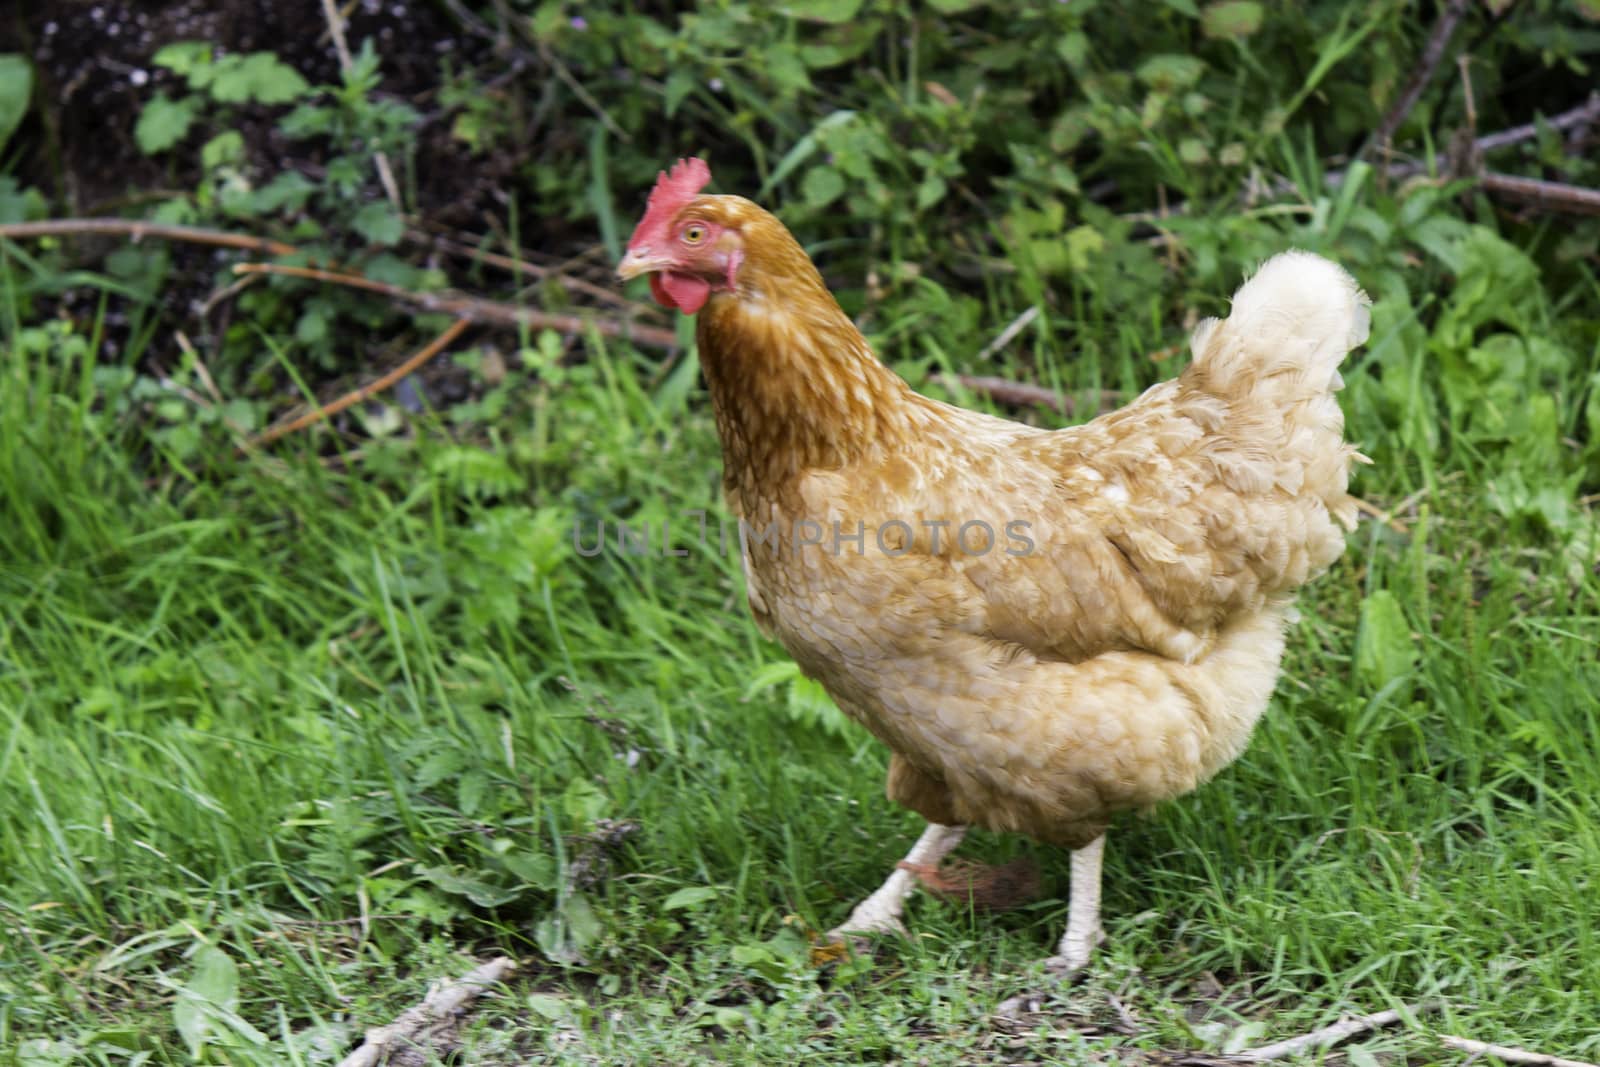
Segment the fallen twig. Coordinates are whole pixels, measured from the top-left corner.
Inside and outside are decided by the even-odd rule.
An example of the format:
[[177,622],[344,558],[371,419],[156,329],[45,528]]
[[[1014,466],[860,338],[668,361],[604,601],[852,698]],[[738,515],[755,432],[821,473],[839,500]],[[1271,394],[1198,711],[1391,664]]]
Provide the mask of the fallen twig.
[[[1559,131],[1572,130],[1600,120],[1600,93],[1594,93],[1585,103],[1537,122],[1525,124],[1479,137],[1471,142],[1472,157],[1532,140],[1544,126]],[[1414,161],[1394,161],[1373,167],[1385,179],[1405,179],[1428,173],[1428,164]],[[1278,195],[1298,192],[1298,187],[1286,179],[1281,178],[1270,182],[1249,181],[1241,194],[1242,201],[1251,202],[1258,193]],[[1157,212],[1148,210],[1125,213],[1118,216],[1125,221],[1153,224],[1169,216],[1186,214],[1190,206],[1187,200]],[[1325,171],[1321,181],[1330,189],[1338,189],[1348,177],[1349,168],[1341,166]],[[1561,191],[1578,190],[1580,194],[1591,194],[1595,191],[1562,184]],[[1587,205],[1587,197],[1581,195],[1568,200]],[[1502,195],[1516,195],[1502,190]]]
[[604,336],[623,338],[652,348],[673,349],[678,348],[677,335],[671,330],[623,321],[529,309],[476,298],[417,292],[362,276],[314,268],[272,264],[247,264],[237,264],[233,269],[236,274],[274,274],[339,284],[380,294],[426,310],[448,314],[477,323],[504,326],[525,326],[574,334],[590,329]]
[[1358,510],[1386,526],[1398,534],[1405,535],[1409,533],[1409,529],[1395,518],[1395,512],[1400,506],[1395,509],[1385,510],[1360,497],[1351,496]]
[[619,125],[615,121],[604,108],[572,73],[544,41],[540,40],[536,44],[541,59],[554,70],[557,76],[574,94],[601,122],[607,131],[624,143],[632,143],[631,135]]
[[269,239],[191,226],[155,223],[119,218],[76,218],[5,224],[0,224],[0,238],[14,239],[93,234],[107,234],[125,236],[136,243],[147,237],[237,249],[274,256],[290,256],[298,254],[300,250],[291,245]]
[[341,1061],[339,1067],[376,1067],[392,1049],[417,1040],[442,1023],[448,1023],[487,988],[505,980],[515,969],[514,961],[501,956],[476,968],[460,979],[444,983],[431,989],[421,1004],[406,1010],[393,1023],[367,1031],[363,1045]]
[[1401,1022],[1406,1018],[1438,1009],[1438,1002],[1425,1002],[1414,1007],[1403,1009],[1392,1009],[1347,1019],[1305,1034],[1237,1054],[1235,1059],[1244,1062],[1268,1062],[1283,1059],[1301,1052],[1340,1043],[1352,1037]]
[[1527,123],[1478,138],[1475,144],[1477,151],[1484,153],[1533,139],[1543,126],[1559,131],[1574,129],[1600,120],[1600,92],[1593,92],[1586,103],[1539,122]]
[[538,279],[552,279],[558,284],[622,308],[639,309],[644,306],[611,289],[521,258],[488,251],[468,243],[439,234],[431,234],[418,229],[407,230],[406,239],[493,266],[514,274],[525,274]]
[[[1035,406],[1047,408],[1070,417],[1078,407],[1077,399],[1041,386],[998,377],[958,374],[940,376],[938,380],[947,385],[956,384],[1008,406],[1022,407]],[[1093,399],[1098,411],[1108,410],[1121,401],[1121,394],[1111,390],[1101,390]]]
[[987,360],[1005,347],[1024,329],[1038,317],[1040,308],[1036,305],[1030,305],[1013,320],[1007,327],[979,352],[976,358],[980,362]]
[[1389,141],[1405,120],[1432,79],[1458,23],[1469,6],[1469,0],[1449,0],[1442,10],[1426,44],[1415,72],[1393,107],[1387,112],[1377,128],[1354,157],[1359,160],[1369,159],[1375,150],[1387,151]]
[[328,404],[317,408],[287,422],[268,429],[250,441],[248,447],[259,447],[332,416],[393,385],[442,351],[459,336],[469,324],[469,320],[459,317],[440,336],[390,371],[369,383],[347,393]]
[[1547,209],[1582,214],[1600,214],[1600,189],[1591,189],[1566,183],[1487,172],[1478,176],[1478,182],[1485,191],[1505,197],[1531,203]]
[[1508,1063],[1535,1065],[1539,1067],[1600,1067],[1593,1063],[1571,1060],[1547,1054],[1450,1035],[1439,1035],[1438,1040],[1446,1047],[1480,1056],[1487,1055]]

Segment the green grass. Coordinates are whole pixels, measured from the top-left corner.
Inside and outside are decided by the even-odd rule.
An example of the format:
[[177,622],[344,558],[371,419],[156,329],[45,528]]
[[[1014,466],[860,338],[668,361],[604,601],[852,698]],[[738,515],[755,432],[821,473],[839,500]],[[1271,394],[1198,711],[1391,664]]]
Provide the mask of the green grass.
[[[819,972],[807,942],[878,884],[921,827],[882,798],[885,752],[790,674],[748,619],[737,558],[694,539],[688,511],[720,514],[717,443],[692,356],[671,361],[594,338],[521,337],[506,380],[481,375],[471,400],[441,412],[363,415],[365,435],[317,429],[243,456],[226,426],[273,408],[272,374],[324,384],[287,335],[308,289],[254,289],[217,369],[230,406],[214,406],[147,289],[0,242],[0,1064],[335,1063],[362,1034],[493,953],[516,957],[519,974],[463,1024],[456,1063],[1160,1063],[1166,1053],[1247,1048],[1367,1011],[1437,999],[1443,1009],[1330,1054],[1350,1063],[1461,1063],[1429,1037],[1441,1032],[1600,1061],[1600,726],[1600,297],[1592,228],[1499,215],[1483,198],[1421,182],[1390,189],[1356,166],[1340,189],[1322,187],[1323,159],[1283,126],[1300,108],[1331,122],[1371,87],[1343,75],[1347,55],[1385,70],[1410,54],[1405,6],[1376,7],[1370,24],[1324,4],[1325,26],[1273,23],[1310,39],[1323,85],[1273,86],[1288,109],[1264,115],[1267,48],[1208,38],[1240,59],[1233,98],[1151,97],[1124,71],[1081,81],[1107,152],[1086,162],[1082,185],[1119,175],[1193,198],[1191,213],[1150,226],[1017,179],[996,186],[993,216],[939,204],[936,219],[853,195],[819,204],[772,192],[817,254],[888,360],[930,393],[946,372],[1002,373],[1080,395],[1135,392],[1177,370],[1186,312],[1219,313],[1246,269],[1293,245],[1347,264],[1375,298],[1373,340],[1346,366],[1348,433],[1372,459],[1355,490],[1392,518],[1362,522],[1343,560],[1305,593],[1273,706],[1243,758],[1198,792],[1112,829],[1105,878],[1107,942],[1089,975],[1019,1022],[995,1017],[997,1002],[1047,981],[1036,965],[1062,931],[1066,903],[1056,896],[1000,916],[918,898],[906,940]],[[816,127],[841,141],[793,166],[849,168],[847,148],[908,167],[872,131],[899,129],[892,110],[860,108],[871,129]],[[592,138],[588,198],[612,234],[644,191],[609,187],[605,168],[653,170]],[[1013,838],[974,834],[964,856],[1036,856],[1054,893],[1066,889],[1066,855]],[[672,523],[682,557],[618,551],[617,521]],[[63,286],[102,295],[101,314],[68,322],[42,309]],[[1246,168],[1299,182],[1276,202],[1239,206]],[[1230,170],[1184,163],[1182,138],[1247,152]],[[1040,313],[1000,355],[980,366],[973,355],[1030,306]],[[133,322],[116,363],[98,362],[111,306]],[[702,18],[692,62],[720,62],[722,23]],[[907,92],[906,106],[937,128],[970,120]],[[574,550],[599,520],[613,533],[597,558]],[[730,122],[757,160],[763,126]],[[1009,125],[1032,124],[1026,109],[995,101]],[[899,31],[867,25],[894,55]],[[700,88],[685,107],[725,107]]]
[[[1558,532],[1508,511],[1470,426],[1429,395],[1388,392],[1391,378],[1437,383],[1450,310],[1425,335],[1378,275],[1376,340],[1351,373],[1351,433],[1379,463],[1361,474],[1360,492],[1383,504],[1423,491],[1402,530],[1364,523],[1344,560],[1306,595],[1274,707],[1241,761],[1197,794],[1115,827],[1106,872],[1107,945],[1087,983],[1061,991],[1025,1026],[993,1019],[996,1001],[1029,985],[1065,914],[1057,898],[1002,917],[921,900],[910,915],[914,939],[828,974],[810,968],[803,931],[828,927],[898,859],[918,824],[882,800],[883,751],[781,686],[747,695],[751,677],[783,656],[753,633],[733,560],[709,545],[680,558],[575,555],[569,534],[577,518],[662,518],[715,505],[715,436],[688,374],[598,343],[562,383],[514,378],[515,414],[486,436],[470,417],[420,421],[416,435],[317,457],[303,437],[268,455],[187,467],[159,442],[71,329],[13,331],[0,406],[4,630],[0,637],[0,1045],[11,1062],[329,1062],[362,1027],[386,1020],[476,956],[506,951],[524,963],[508,997],[485,1003],[461,1036],[469,1063],[589,1057],[605,1062],[830,1060],[959,1063],[1253,1044],[1324,1025],[1342,1013],[1442,997],[1447,1008],[1421,1026],[1594,1059],[1600,980],[1599,584],[1593,563],[1593,515],[1571,504]],[[1153,341],[1079,293],[1080,334],[1101,328],[1097,362],[1040,343],[1041,375],[1074,388],[1143,384]],[[600,819],[638,824],[600,876],[576,886],[571,872]],[[1064,889],[1064,855],[980,834],[964,851],[989,858],[1030,850]],[[1408,445],[1389,417],[1413,404],[1439,413],[1438,444]],[[1454,1062],[1419,1033],[1372,1036],[1358,1051],[1408,1050],[1421,1062]],[[980,317],[1003,326],[1021,305],[1008,287]],[[1137,1035],[1117,1035],[1110,993],[1138,1020]],[[1554,390],[1560,405],[1578,404],[1581,365]],[[901,366],[921,374],[908,331]],[[1260,230],[1256,242],[1315,238]]]

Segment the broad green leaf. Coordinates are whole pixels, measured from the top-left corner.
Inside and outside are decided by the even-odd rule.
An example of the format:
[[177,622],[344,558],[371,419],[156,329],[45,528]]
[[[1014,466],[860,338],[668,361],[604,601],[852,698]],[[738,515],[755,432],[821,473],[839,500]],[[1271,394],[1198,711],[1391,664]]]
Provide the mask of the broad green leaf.
[[278,175],[256,192],[256,209],[262,213],[282,211],[296,212],[302,209],[309,198],[316,190],[316,185],[297,171],[287,171]]
[[246,56],[234,55],[226,56],[215,63],[215,74],[210,86],[211,95],[219,102],[238,103],[253,101],[265,104],[279,104],[292,102],[310,91],[310,86],[300,74],[269,52],[258,52]]
[[572,1018],[573,1013],[573,1003],[568,997],[545,993],[534,993],[527,996],[526,1003],[531,1011],[547,1022],[558,1022]]
[[1261,27],[1264,12],[1261,4],[1247,0],[1225,0],[1209,5],[1202,14],[1202,29],[1207,36],[1215,38],[1244,38],[1255,34]]
[[1136,70],[1136,76],[1141,82],[1158,91],[1172,92],[1188,88],[1196,83],[1204,72],[1205,66],[1202,60],[1190,55],[1166,54],[1154,56],[1142,63]]
[[421,869],[419,873],[440,890],[453,895],[464,897],[479,907],[494,908],[516,899],[523,891],[522,887],[508,888],[492,885],[483,879],[470,874],[462,874],[447,867],[435,866]]
[[33,76],[31,64],[24,56],[17,54],[0,54],[0,150],[4,149],[7,142],[26,114],[32,92]]
[[1057,42],[1056,53],[1068,66],[1076,70],[1082,66],[1086,60],[1089,52],[1089,42],[1087,37],[1082,31],[1072,31],[1063,35]]
[[535,926],[535,939],[541,950],[553,961],[561,963],[576,963],[582,961],[584,951],[597,940],[601,932],[600,923],[585,895],[576,891],[567,897],[556,911]]
[[717,899],[719,892],[717,888],[705,886],[691,886],[675,891],[662,903],[663,910],[692,909]]
[[47,213],[47,204],[37,189],[32,188],[22,189],[11,175],[0,175],[0,224],[33,220],[44,217]]
[[196,953],[194,971],[173,1006],[174,1024],[188,1046],[191,1056],[198,1058],[213,1034],[219,1012],[232,1012],[236,1006],[238,991],[238,969],[229,955],[214,946],[205,945]]
[[666,116],[670,118],[675,115],[680,105],[698,85],[698,78],[693,70],[686,68],[677,68],[668,76],[664,90],[664,104]]
[[527,885],[542,891],[553,891],[559,887],[560,881],[558,865],[553,857],[539,852],[524,850],[506,854],[501,861],[509,872]]
[[767,77],[778,92],[788,95],[810,89],[812,84],[806,67],[798,50],[790,47],[777,47],[767,51],[763,58],[763,68]]
[[245,153],[245,144],[242,134],[236,130],[227,130],[210,139],[201,149],[201,163],[208,171],[222,166],[236,164],[243,160]]
[[386,246],[396,244],[404,234],[404,219],[385,201],[371,201],[358,210],[351,223],[353,229],[372,244]]
[[172,148],[186,136],[195,117],[198,107],[198,100],[190,95],[174,101],[164,94],[159,94],[145,105],[135,126],[134,135],[140,150],[149,156]]
[[836,110],[822,119],[787,152],[760,187],[757,196],[762,197],[782,181],[796,168],[810,157],[819,148],[819,138],[827,132],[851,122],[857,114],[850,110]]
[[261,52],[248,56],[241,67],[247,77],[250,94],[258,102],[264,104],[281,104],[291,102],[310,92],[311,88],[306,79],[293,68],[282,62],[273,53]]
[[1106,244],[1104,236],[1093,226],[1080,225],[1067,232],[1065,240],[1067,260],[1074,271],[1087,271],[1092,259],[1104,251]]
[[832,24],[844,23],[854,18],[860,10],[863,0],[793,0],[785,6],[785,12],[792,17]]
[[572,780],[564,792],[562,800],[563,810],[574,823],[587,827],[604,815],[610,805],[608,798],[594,783],[585,778],[579,777]]
[[814,207],[822,207],[832,202],[844,193],[846,186],[843,178],[834,167],[822,165],[810,169],[802,180],[801,191],[807,203]]
[[489,790],[490,778],[480,770],[468,770],[457,782],[457,795],[458,805],[463,815],[473,817],[481,810],[483,799]]
[[[212,67],[213,46],[207,42],[197,41],[179,41],[164,46],[156,52],[151,61],[154,65],[168,69],[181,76],[189,79],[195,72]],[[191,88],[199,88],[191,80]]]
[[1390,590],[1379,590],[1362,602],[1356,645],[1356,669],[1361,680],[1373,689],[1380,689],[1412,668],[1417,654],[1411,639],[1409,626],[1397,597]]

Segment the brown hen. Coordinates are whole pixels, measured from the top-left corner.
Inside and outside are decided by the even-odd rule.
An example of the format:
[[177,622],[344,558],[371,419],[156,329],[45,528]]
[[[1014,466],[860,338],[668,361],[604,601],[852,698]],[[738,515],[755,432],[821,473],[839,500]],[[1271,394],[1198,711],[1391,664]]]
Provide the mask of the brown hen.
[[1275,685],[1294,591],[1337,559],[1356,514],[1346,483],[1356,451],[1342,440],[1338,364],[1367,335],[1366,299],[1346,271],[1310,253],[1290,252],[1271,259],[1236,293],[1228,319],[1203,322],[1191,337],[1192,365],[1120,410],[1074,428],[1045,431],[922,397],[878,360],[793,237],[774,216],[742,197],[702,195],[710,169],[696,158],[662,174],[618,271],[623,279],[648,273],[658,301],[699,317],[696,338],[723,448],[727,505],[740,520],[749,603],[756,619],[845,710],[891,749],[887,794],[931,822],[904,862],[834,933],[894,929],[919,872],[933,871],[970,825],[1015,832],[1074,850],[1068,926],[1053,962],[1070,971],[1084,966],[1097,939],[1102,835],[1115,812],[1147,807],[1195,788],[1240,754]]

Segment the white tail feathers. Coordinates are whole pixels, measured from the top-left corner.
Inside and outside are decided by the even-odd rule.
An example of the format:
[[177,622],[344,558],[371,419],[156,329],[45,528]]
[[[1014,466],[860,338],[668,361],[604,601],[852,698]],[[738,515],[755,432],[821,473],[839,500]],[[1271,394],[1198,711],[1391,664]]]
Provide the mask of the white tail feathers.
[[1369,300],[1348,272],[1328,260],[1306,251],[1291,251],[1273,257],[1236,292],[1227,320],[1209,319],[1199,325],[1190,339],[1195,365],[1203,373],[1208,391],[1225,395],[1250,391],[1266,379],[1275,379],[1270,390],[1280,401],[1291,402],[1340,387],[1337,368],[1349,351],[1366,340],[1369,328]]

